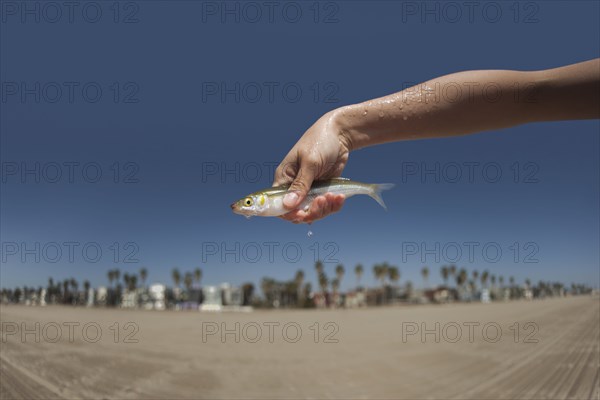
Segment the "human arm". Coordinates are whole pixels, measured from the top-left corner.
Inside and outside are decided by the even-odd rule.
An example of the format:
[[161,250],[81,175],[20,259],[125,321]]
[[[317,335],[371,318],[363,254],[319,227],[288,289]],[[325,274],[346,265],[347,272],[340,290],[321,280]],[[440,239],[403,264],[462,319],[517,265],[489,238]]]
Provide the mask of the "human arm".
[[[387,96],[336,109],[326,114],[310,127],[286,156],[276,171],[274,185],[291,183],[289,196],[283,202],[291,211],[303,200],[313,181],[340,176],[352,151],[369,146],[396,141],[448,137],[504,128],[532,122],[600,118],[600,58],[563,67],[538,71],[485,70],[460,72],[440,77]],[[308,211],[294,210],[282,217],[295,222],[312,222],[342,208],[344,197],[329,195],[317,197]]]

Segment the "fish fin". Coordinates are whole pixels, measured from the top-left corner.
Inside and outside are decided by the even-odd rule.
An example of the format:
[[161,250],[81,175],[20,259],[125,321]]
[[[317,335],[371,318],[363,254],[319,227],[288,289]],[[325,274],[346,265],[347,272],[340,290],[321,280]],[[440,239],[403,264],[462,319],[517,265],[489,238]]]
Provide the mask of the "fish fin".
[[369,194],[369,196],[379,203],[387,212],[387,207],[385,204],[381,195],[382,192],[386,190],[392,189],[395,185],[395,184],[387,183],[383,184],[371,184],[372,190]]

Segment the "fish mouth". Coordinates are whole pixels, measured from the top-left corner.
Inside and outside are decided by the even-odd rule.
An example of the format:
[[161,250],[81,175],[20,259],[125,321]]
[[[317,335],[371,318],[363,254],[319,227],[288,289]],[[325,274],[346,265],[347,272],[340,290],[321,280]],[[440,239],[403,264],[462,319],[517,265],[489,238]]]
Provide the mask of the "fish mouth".
[[247,210],[242,207],[236,202],[236,203],[231,204],[230,206],[234,214],[235,213],[236,214],[245,216],[247,218],[251,218],[249,217],[253,216],[257,214],[251,210]]
[[246,215],[245,209],[244,211],[242,207],[241,208],[237,202],[230,204],[231,209],[233,212],[234,213],[240,215]]

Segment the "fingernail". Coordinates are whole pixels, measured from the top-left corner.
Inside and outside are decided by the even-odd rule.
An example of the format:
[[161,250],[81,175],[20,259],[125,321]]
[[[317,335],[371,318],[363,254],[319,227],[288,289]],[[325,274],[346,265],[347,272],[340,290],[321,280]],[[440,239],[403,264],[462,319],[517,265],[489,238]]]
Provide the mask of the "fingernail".
[[286,194],[283,201],[285,206],[289,208],[292,207],[296,206],[299,197],[297,192],[291,192]]

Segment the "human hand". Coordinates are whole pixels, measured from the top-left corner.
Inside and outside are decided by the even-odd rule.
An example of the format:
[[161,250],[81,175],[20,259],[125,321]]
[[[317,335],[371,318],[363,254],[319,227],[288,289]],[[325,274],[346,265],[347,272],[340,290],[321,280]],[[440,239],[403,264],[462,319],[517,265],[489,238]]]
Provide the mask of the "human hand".
[[335,195],[331,193],[316,197],[307,211],[294,209],[304,200],[314,180],[323,180],[340,176],[349,158],[350,146],[336,119],[336,111],[326,114],[318,120],[307,130],[282,161],[276,170],[273,185],[277,186],[291,183],[289,190],[283,201],[285,207],[292,211],[280,217],[296,223],[311,223],[341,209],[345,199],[345,195]]

